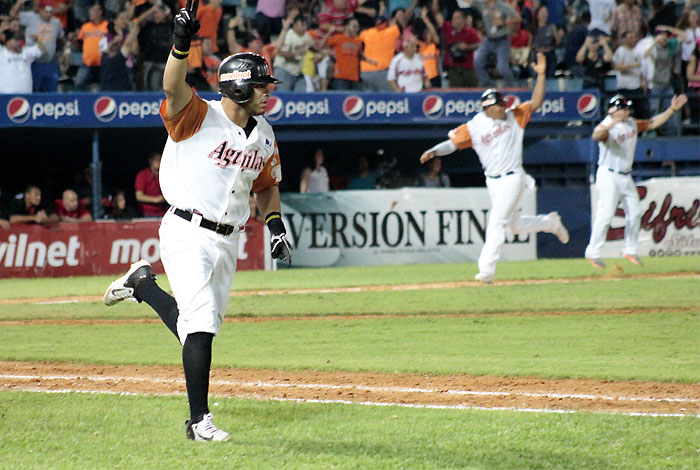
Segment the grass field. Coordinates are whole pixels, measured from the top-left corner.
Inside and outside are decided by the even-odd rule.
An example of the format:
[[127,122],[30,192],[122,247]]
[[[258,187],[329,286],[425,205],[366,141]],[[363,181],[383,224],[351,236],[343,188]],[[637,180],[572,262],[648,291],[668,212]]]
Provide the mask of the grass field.
[[[357,389],[331,400],[333,392],[308,391],[298,396],[292,388],[283,394],[253,383],[254,393],[233,392],[235,385],[215,389],[210,403],[216,424],[233,434],[233,442],[214,445],[188,442],[183,435],[187,406],[181,383],[167,393],[154,389],[146,393],[115,380],[112,389],[82,383],[103,368],[145,374],[145,366],[176,369],[180,362],[179,344],[145,304],[123,303],[107,309],[100,302],[108,277],[0,281],[0,415],[0,468],[43,469],[147,468],[344,469],[700,469],[700,257],[646,259],[644,269],[613,259],[607,272],[595,271],[581,260],[548,260],[500,264],[498,282],[487,287],[468,283],[476,269],[473,264],[295,270],[272,272],[238,272],[225,324],[214,344],[214,366],[219,371],[239,371],[261,382],[273,382],[272,378],[317,373],[351,382],[370,390],[369,376],[422,389],[433,379],[439,391],[416,406],[407,394],[394,401],[365,398]],[[46,374],[30,379],[13,378],[12,363],[23,364],[28,371],[35,362],[57,370],[90,367],[59,386]],[[516,394],[524,386],[549,394],[534,407],[522,398],[502,398],[498,406],[485,406],[466,390]],[[599,393],[600,405],[556,398],[559,385],[563,394]],[[468,383],[463,396],[447,403],[446,390]],[[629,397],[601,398],[620,389],[633,397],[629,410],[618,406]],[[673,407],[674,412],[658,412],[655,405]],[[490,389],[478,384],[490,381],[501,385]],[[158,280],[167,289],[167,278]]]

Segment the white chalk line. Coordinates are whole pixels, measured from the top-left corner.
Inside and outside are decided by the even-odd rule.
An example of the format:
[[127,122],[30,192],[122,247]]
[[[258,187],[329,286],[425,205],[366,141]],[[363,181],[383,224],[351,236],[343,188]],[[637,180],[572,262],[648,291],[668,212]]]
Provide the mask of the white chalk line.
[[[350,390],[376,392],[414,393],[418,394],[422,393],[481,396],[491,396],[508,397],[517,396],[533,398],[544,398],[617,401],[646,402],[691,403],[699,403],[700,399],[690,398],[677,398],[633,397],[587,394],[537,393],[530,392],[494,391],[450,390],[407,387],[382,387],[361,385],[311,384],[268,382],[257,381],[253,382],[247,382],[232,380],[210,380],[210,385],[234,386],[256,388],[291,388],[337,390]],[[173,383],[184,384],[185,380],[181,378],[169,379],[150,377],[111,376],[52,375],[48,376],[34,375],[20,375],[0,374],[0,379],[31,380],[83,380],[99,382],[138,382]]]
[[[395,407],[421,409],[452,410],[501,411],[550,414],[570,414],[585,413],[623,416],[646,417],[700,418],[700,414],[664,413],[630,412],[587,410],[573,410],[503,407],[492,407],[457,405],[416,404],[375,402],[367,401],[359,402],[344,400],[310,399],[261,396],[252,396],[259,401],[270,401],[318,404],[331,404],[354,405],[384,407]],[[82,394],[132,396],[180,396],[184,393],[142,393],[96,390],[59,389],[55,390],[47,390],[36,387],[28,387],[21,390],[22,392],[64,394],[73,393]],[[223,398],[230,398],[232,397],[213,394],[211,395]]]

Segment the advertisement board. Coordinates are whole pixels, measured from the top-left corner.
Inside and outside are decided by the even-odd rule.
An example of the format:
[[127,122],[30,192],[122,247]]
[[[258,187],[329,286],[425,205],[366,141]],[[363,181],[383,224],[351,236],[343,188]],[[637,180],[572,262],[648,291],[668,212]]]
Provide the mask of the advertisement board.
[[[128,270],[130,264],[144,258],[151,263],[156,273],[163,273],[158,236],[159,219],[139,219],[129,222],[104,221],[85,223],[66,223],[44,226],[16,224],[8,231],[0,230],[0,278],[17,277],[52,277],[120,274]],[[244,231],[240,236],[238,259],[238,270],[252,270],[265,269],[265,244],[264,225],[256,220],[249,220]]]
[[[684,177],[682,178],[654,178],[637,183],[641,209],[641,226],[639,240],[639,256],[643,257],[700,255],[700,177]],[[607,258],[621,257],[624,244],[624,211],[620,205],[617,210],[609,228],[606,241],[601,252],[602,257]],[[594,209],[597,199],[597,192],[594,184],[591,188],[591,199]]]
[[[294,247],[293,267],[314,267],[411,264],[476,261],[483,245],[490,207],[488,193],[485,188],[453,189],[406,188],[394,190],[344,191],[321,194],[286,194],[283,200],[282,209],[289,237]],[[501,260],[528,260],[536,258],[536,239],[534,235],[520,237],[507,234]],[[524,214],[534,214],[536,210],[536,189],[527,189],[518,206]]]

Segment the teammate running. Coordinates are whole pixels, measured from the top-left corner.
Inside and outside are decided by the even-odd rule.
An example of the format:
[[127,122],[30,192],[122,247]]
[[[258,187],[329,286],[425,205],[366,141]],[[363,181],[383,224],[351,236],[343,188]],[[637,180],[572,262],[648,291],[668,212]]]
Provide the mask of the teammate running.
[[264,57],[249,53],[236,54],[224,60],[218,70],[219,91],[223,96],[220,101],[205,101],[193,93],[185,81],[188,65],[187,58],[191,40],[199,28],[196,13],[198,0],[189,1],[175,18],[175,42],[165,69],[163,84],[166,98],[159,111],[169,135],[164,149],[160,170],[160,181],[163,194],[171,207],[163,218],[159,229],[161,257],[175,297],[160,289],[148,262],[143,260],[132,265],[128,272],[108,287],[103,302],[109,306],[125,299],[144,301],[152,307],[182,344],[182,358],[191,417],[186,423],[186,434],[189,439],[204,441],[227,441],[230,435],[214,426],[208,406],[208,391],[213,339],[222,324],[236,267],[239,237],[249,216],[249,195],[252,190],[271,233],[271,257],[291,263],[291,247],[287,241],[280,213],[280,197],[278,187],[281,177],[280,157],[272,128],[262,117],[269,94],[268,84],[279,82],[270,74]]
[[625,223],[623,256],[635,265],[643,266],[638,254],[638,240],[641,216],[638,193],[631,174],[638,134],[647,130],[653,130],[665,124],[687,101],[686,94],[672,97],[671,107],[648,120],[637,120],[629,118],[632,102],[621,95],[614,95],[609,102],[608,116],[593,130],[592,139],[599,143],[598,169],[596,175],[596,189],[598,198],[593,218],[590,240],[585,252],[585,256],[592,266],[599,269],[604,269],[606,265],[601,258],[601,249],[606,239],[607,231],[618,204],[622,199],[625,215]]
[[522,153],[524,130],[533,113],[542,105],[545,94],[545,77],[546,61],[543,53],[537,53],[537,63],[531,65],[537,74],[537,80],[530,100],[508,110],[502,94],[494,89],[486,90],[481,96],[482,111],[471,120],[448,133],[449,138],[424,152],[419,159],[422,164],[437,156],[449,155],[458,149],[474,147],[485,173],[487,187],[492,205],[486,232],[486,239],[478,260],[479,273],[474,278],[483,283],[492,283],[505,239],[506,226],[515,234],[542,232],[553,233],[563,243],[568,243],[569,235],[556,211],[546,215],[520,216],[517,205],[524,191],[527,176],[522,166]]

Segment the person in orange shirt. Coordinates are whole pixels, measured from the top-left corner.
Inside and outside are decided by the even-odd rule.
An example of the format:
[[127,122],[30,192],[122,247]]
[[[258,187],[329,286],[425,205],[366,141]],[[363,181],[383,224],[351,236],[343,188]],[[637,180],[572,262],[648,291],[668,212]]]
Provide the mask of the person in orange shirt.
[[91,83],[99,83],[101,59],[100,41],[107,36],[108,30],[108,23],[103,17],[103,9],[98,3],[89,8],[89,15],[90,21],[82,25],[78,35],[78,40],[82,42],[82,51],[83,63],[78,70],[75,81],[76,87],[82,88]]
[[326,43],[332,48],[335,61],[334,73],[330,88],[334,90],[361,90],[363,89],[360,77],[360,61],[365,60],[371,63],[376,64],[375,60],[367,59],[363,54],[363,41],[358,37],[359,29],[359,23],[354,17],[350,17],[344,22],[345,32],[331,36]]
[[364,90],[371,91],[394,92],[387,80],[387,73],[391,62],[395,54],[395,45],[401,34],[401,30],[396,18],[397,13],[404,10],[398,9],[392,13],[392,16],[388,23],[383,23],[373,28],[367,29],[361,32],[359,36],[364,45],[365,56],[375,61],[376,65],[366,62],[361,62],[361,76]]
[[427,16],[428,12],[427,8],[421,9],[421,19],[422,23],[416,22],[414,25],[414,29],[418,38],[418,52],[423,60],[427,78],[433,88],[441,88],[440,62],[439,36],[434,26]]
[[197,14],[197,18],[200,22],[200,28],[197,34],[200,38],[209,37],[212,42],[212,49],[213,53],[217,53],[219,49],[217,45],[218,29],[219,23],[221,20],[223,10],[221,6],[222,0],[203,0],[202,4],[199,7]]

